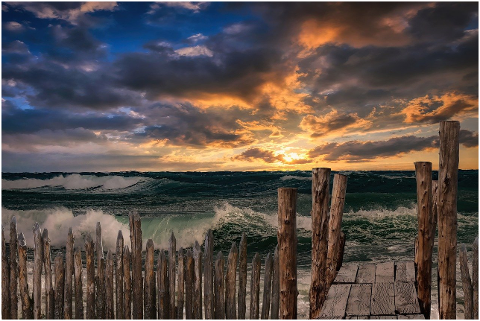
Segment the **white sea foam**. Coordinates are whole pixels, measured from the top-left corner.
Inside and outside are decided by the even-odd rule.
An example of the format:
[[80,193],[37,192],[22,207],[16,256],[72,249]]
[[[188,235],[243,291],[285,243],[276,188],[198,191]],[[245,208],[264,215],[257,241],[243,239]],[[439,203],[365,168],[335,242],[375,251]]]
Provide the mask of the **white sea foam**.
[[62,187],[68,190],[89,189],[87,188],[101,187],[106,190],[119,189],[125,188],[136,184],[143,179],[140,177],[104,176],[100,177],[92,175],[69,174],[65,176],[61,175],[46,180],[29,178],[16,180],[8,180],[2,179],[2,189],[8,190],[9,189],[29,189],[43,187]]
[[283,176],[280,178],[282,181],[287,180],[294,180],[292,179],[299,180],[312,180],[312,178],[310,177],[297,176],[291,175],[285,175],[287,176]]

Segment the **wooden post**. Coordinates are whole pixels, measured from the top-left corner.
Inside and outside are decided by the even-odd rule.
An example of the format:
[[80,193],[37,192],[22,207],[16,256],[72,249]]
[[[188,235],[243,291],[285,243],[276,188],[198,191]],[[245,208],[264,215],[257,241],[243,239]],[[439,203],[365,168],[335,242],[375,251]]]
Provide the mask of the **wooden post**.
[[418,299],[421,311],[425,316],[426,320],[430,318],[431,302],[431,280],[433,241],[432,232],[434,221],[432,209],[433,200],[432,193],[432,162],[415,162],[417,198],[418,239],[417,258],[417,285]]
[[205,237],[205,244],[204,251],[205,249],[204,258],[204,297],[205,315],[205,319],[213,319],[214,316],[213,311],[214,302],[213,301],[213,232],[209,229]]
[[251,291],[250,314],[250,319],[259,319],[259,301],[260,279],[260,275],[261,263],[260,254],[256,253],[252,261],[251,285]]
[[111,250],[107,251],[106,270],[106,276],[105,280],[106,286],[105,284],[106,293],[105,298],[106,296],[106,305],[105,303],[106,317],[108,319],[114,319],[114,288],[113,290],[114,284],[114,267],[113,256]]
[[[34,256],[33,279],[33,315],[35,319],[39,319],[42,317],[41,308],[41,279],[43,263],[44,263],[43,256],[43,248],[42,233],[38,224],[39,223],[35,223],[33,230],[34,238]],[[63,315],[59,317],[63,319]],[[62,297],[63,299],[63,292]]]
[[81,250],[77,248],[74,254],[74,269],[75,301],[75,319],[84,319],[83,304],[83,300],[82,277],[82,263]]
[[73,265],[73,255],[74,239],[73,235],[72,228],[69,229],[66,246],[66,252],[65,273],[65,277],[64,312],[64,319],[72,319],[72,290],[73,286],[72,279],[74,266]]
[[185,273],[184,262],[185,264],[184,257],[184,249],[180,248],[178,252],[178,287],[177,308],[177,319],[183,319],[184,301],[184,289],[185,285],[184,284]]
[[464,310],[465,312],[464,319],[473,319],[473,289],[468,266],[467,255],[465,244],[461,244],[459,247],[459,256],[461,273],[461,277],[464,295]]
[[278,188],[278,240],[279,252],[280,304],[280,319],[297,319],[297,242],[296,225],[296,211],[297,189],[293,188]]
[[132,242],[132,276],[133,298],[133,319],[143,319],[143,290],[142,267],[142,237],[141,222],[140,217],[138,213],[133,213],[135,214],[130,214],[130,230]]
[[239,276],[238,299],[238,319],[245,319],[246,313],[246,296],[247,274],[247,238],[245,232],[243,232],[242,235],[239,246]]
[[45,315],[47,319],[54,319],[54,294],[52,272],[52,267],[50,247],[51,242],[48,235],[48,230],[44,229],[42,234],[42,238],[44,247],[44,258],[45,280],[45,304],[46,308]]
[[169,319],[175,319],[176,307],[175,297],[176,289],[175,291],[176,261],[176,239],[172,231],[169,241],[169,273],[168,271],[169,277],[169,295],[170,293],[169,302]]
[[22,232],[18,239],[18,247],[19,269],[19,281],[20,293],[22,305],[22,318],[27,319],[33,319],[32,300],[29,295],[27,275],[27,248],[25,238]]
[[439,313],[440,319],[456,319],[456,277],[457,219],[457,198],[458,176],[459,150],[459,135],[460,125],[458,121],[442,121],[440,124],[440,152],[438,188],[439,197],[438,202],[438,230],[439,234],[438,247],[439,283],[439,296],[440,300]]
[[438,206],[438,181],[436,180],[432,180],[432,208],[433,224],[431,230],[431,236],[432,240],[433,240],[432,245],[433,247],[435,237],[437,224],[438,214],[437,208]]
[[102,238],[102,231],[100,222],[97,222],[96,227],[96,241],[95,246],[97,263],[96,280],[96,314],[97,318],[101,319],[105,319],[106,317],[105,302],[106,304],[105,281],[105,266],[103,249]]
[[227,264],[226,279],[225,291],[226,311],[226,319],[236,319],[236,271],[238,255],[238,251],[235,242],[233,242],[231,248],[228,258]]
[[273,263],[272,291],[271,312],[271,319],[279,319],[279,307],[280,291],[279,268],[279,263],[278,244],[275,249]]
[[4,227],[2,225],[2,317],[5,319],[11,319],[10,309],[11,305],[10,300],[10,263],[7,255],[6,248],[6,243]]
[[478,315],[478,265],[478,237],[476,237],[473,243],[472,248],[473,252],[472,273],[472,277],[473,297],[473,318],[478,320],[479,316]]
[[130,267],[131,257],[129,247],[125,245],[123,255],[123,266],[124,288],[124,319],[132,319],[131,308],[131,290],[132,292],[131,279]]
[[94,253],[94,244],[91,237],[88,233],[85,238],[86,265],[86,271],[87,275],[86,284],[86,319],[96,319],[95,308],[95,276]]
[[193,307],[194,280],[195,279],[194,262],[191,250],[189,248],[186,253],[185,274],[185,311],[186,319],[189,320],[194,318]]
[[156,289],[155,284],[154,261],[154,244],[152,239],[148,239],[146,246],[145,271],[145,315],[144,315],[146,319],[156,319],[157,314],[156,311],[156,294],[155,296]]
[[327,269],[327,290],[336,278],[337,257],[339,250],[341,229],[347,184],[347,176],[340,174],[335,174],[333,184],[331,206],[329,222],[328,235]]
[[329,207],[329,196],[330,176],[331,170],[328,168],[314,168],[312,171],[312,210],[311,214],[312,220],[312,260],[311,271],[310,304],[309,318],[314,319],[319,317],[321,308],[326,297],[327,279],[327,261],[328,239]]
[[9,294],[11,303],[10,311],[10,315],[12,319],[18,319],[18,257],[18,248],[17,229],[17,225],[15,216],[13,216],[11,220],[10,227],[10,280],[9,284],[10,286],[10,290]]
[[158,309],[159,319],[169,319],[170,314],[169,313],[169,303],[170,305],[169,297],[169,293],[168,270],[168,264],[166,255],[164,249],[160,253],[160,257],[158,261],[158,268],[157,272],[158,276],[158,285],[159,299],[158,301],[159,305]]
[[219,251],[216,258],[215,263],[214,278],[215,282],[214,289],[215,287],[214,304],[215,309],[214,312],[214,319],[225,319],[225,293],[224,270],[224,259],[221,251]]
[[54,263],[55,285],[55,302],[54,319],[64,319],[64,294],[65,272],[64,268],[63,257],[59,253],[55,259]]
[[193,249],[193,253],[195,268],[194,266],[195,272],[195,278],[194,299],[194,313],[195,319],[202,319],[202,261],[202,254],[199,243],[196,241]]
[[344,252],[345,244],[345,234],[342,232],[340,232],[340,235],[338,247],[338,251],[336,257],[336,271],[339,271],[342,265],[343,261]]
[[116,292],[116,319],[125,319],[124,312],[124,279],[123,277],[124,273],[123,268],[124,270],[123,263],[123,254],[124,242],[123,235],[120,229],[117,236],[116,248],[115,263],[115,282],[116,288],[115,286]]
[[265,261],[265,269],[263,299],[261,318],[263,319],[267,319],[269,318],[269,314],[271,297],[272,281],[273,259],[271,253],[268,253],[268,254]]

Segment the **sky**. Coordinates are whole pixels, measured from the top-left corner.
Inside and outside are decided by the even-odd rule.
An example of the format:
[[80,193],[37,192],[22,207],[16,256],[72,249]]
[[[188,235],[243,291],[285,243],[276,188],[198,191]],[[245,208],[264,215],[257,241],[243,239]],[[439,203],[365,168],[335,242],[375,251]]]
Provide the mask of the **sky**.
[[414,170],[415,161],[429,161],[438,169],[439,121],[460,120],[460,169],[478,169],[478,3],[413,3],[340,3],[318,2],[301,3],[165,2],[154,3],[100,2],[2,2],[2,172],[100,171],[223,171],[246,170],[309,170],[315,167],[329,167],[335,170]]

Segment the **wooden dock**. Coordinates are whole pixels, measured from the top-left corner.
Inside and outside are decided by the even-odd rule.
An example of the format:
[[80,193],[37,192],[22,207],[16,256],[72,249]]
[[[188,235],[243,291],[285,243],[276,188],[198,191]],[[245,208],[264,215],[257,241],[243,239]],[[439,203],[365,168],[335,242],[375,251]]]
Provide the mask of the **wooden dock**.
[[324,319],[426,319],[420,310],[415,283],[415,269],[413,261],[401,261],[395,262],[391,261],[377,264],[370,263],[361,265],[353,264],[346,264],[339,270],[334,282],[330,288],[319,318]]

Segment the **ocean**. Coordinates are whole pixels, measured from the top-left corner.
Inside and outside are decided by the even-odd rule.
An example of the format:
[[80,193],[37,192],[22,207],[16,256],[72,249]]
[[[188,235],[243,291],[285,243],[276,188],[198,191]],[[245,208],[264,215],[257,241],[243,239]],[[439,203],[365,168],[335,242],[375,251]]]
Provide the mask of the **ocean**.
[[[151,237],[157,248],[167,249],[169,234],[174,231],[177,241],[177,249],[191,247],[196,240],[202,245],[207,230],[212,228],[215,240],[214,249],[227,255],[232,242],[239,242],[243,232],[247,234],[248,242],[249,266],[256,251],[261,254],[263,263],[267,253],[273,252],[277,243],[277,187],[293,187],[299,189],[297,202],[299,317],[308,318],[308,293],[310,281],[311,241],[311,171],[264,172],[150,172],[82,173],[2,173],[2,224],[6,227],[13,215],[17,217],[18,231],[25,234],[28,247],[33,245],[32,225],[38,221],[42,228],[48,228],[53,247],[59,252],[65,244],[68,229],[72,227],[77,244],[87,232],[94,235],[96,222],[102,223],[105,250],[114,249],[118,230],[122,230],[124,237],[128,238],[128,213],[138,212],[142,218],[142,228],[144,243]],[[414,255],[414,240],[417,233],[415,172],[411,171],[357,171],[341,173],[348,175],[347,190],[342,228],[346,236],[344,262],[378,262],[390,260],[412,260]],[[458,243],[465,243],[470,252],[471,244],[478,233],[478,170],[459,171],[458,192]],[[461,295],[461,283],[457,282],[458,291]],[[434,270],[437,262],[435,249],[434,256]],[[436,299],[432,299],[435,309]],[[460,309],[462,301],[459,297]]]

